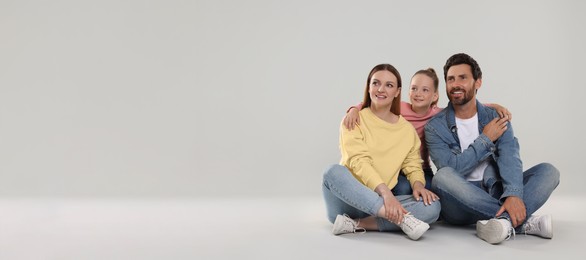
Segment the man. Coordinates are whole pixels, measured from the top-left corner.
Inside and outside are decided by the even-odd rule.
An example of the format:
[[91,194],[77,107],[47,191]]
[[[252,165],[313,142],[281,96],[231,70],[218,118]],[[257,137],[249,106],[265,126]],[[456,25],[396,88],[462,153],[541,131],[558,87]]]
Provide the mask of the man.
[[432,181],[432,190],[441,198],[441,218],[448,223],[459,225],[476,224],[477,236],[491,244],[497,244],[509,238],[513,231],[549,238],[553,236],[551,215],[533,215],[547,200],[559,183],[559,171],[551,164],[541,163],[523,172],[519,151],[519,144],[513,133],[512,126],[507,117],[500,118],[494,109],[484,106],[476,99],[476,95],[482,84],[482,72],[477,62],[467,54],[459,53],[449,58],[444,67],[444,78],[446,82],[446,91],[449,101],[448,106],[425,125],[425,134],[430,156],[438,170]]

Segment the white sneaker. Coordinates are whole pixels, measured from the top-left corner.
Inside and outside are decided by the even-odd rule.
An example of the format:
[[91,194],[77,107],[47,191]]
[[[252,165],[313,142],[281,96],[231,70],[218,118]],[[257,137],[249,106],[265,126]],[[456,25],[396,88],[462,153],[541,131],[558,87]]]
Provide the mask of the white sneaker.
[[489,220],[481,220],[477,222],[476,226],[477,232],[477,236],[482,239],[491,244],[497,244],[501,242],[510,238],[511,234],[515,234],[511,223],[509,220],[500,218],[498,219],[494,218]]
[[403,220],[399,226],[408,237],[413,240],[417,240],[430,228],[429,224],[426,223],[418,219],[412,215],[410,214],[405,214],[403,218]]
[[550,215],[541,215],[543,216],[535,215],[530,216],[522,227],[523,232],[526,234],[534,235],[550,239],[553,237],[553,230],[552,219]]
[[363,234],[366,230],[364,228],[358,227],[358,223],[353,220],[346,214],[342,215],[337,215],[336,219],[333,226],[332,233],[335,235],[337,235],[349,233],[357,233],[357,231]]

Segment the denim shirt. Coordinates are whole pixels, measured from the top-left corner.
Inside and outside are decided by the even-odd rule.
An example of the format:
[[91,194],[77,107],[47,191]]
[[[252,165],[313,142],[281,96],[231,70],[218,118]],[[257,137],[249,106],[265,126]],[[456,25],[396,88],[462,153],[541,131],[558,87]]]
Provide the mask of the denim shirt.
[[512,126],[510,122],[507,123],[507,130],[494,143],[485,135],[482,132],[485,126],[493,119],[499,117],[495,109],[484,106],[476,99],[477,106],[478,124],[480,134],[473,143],[462,152],[459,141],[455,117],[455,111],[450,101],[446,108],[431,119],[425,126],[425,137],[431,159],[437,168],[450,167],[457,171],[463,176],[470,174],[482,161],[490,157],[489,168],[495,167],[495,163],[503,183],[503,193],[500,199],[501,204],[507,196],[517,196],[523,199],[523,175],[522,164],[519,153],[519,146],[517,138],[514,135]]

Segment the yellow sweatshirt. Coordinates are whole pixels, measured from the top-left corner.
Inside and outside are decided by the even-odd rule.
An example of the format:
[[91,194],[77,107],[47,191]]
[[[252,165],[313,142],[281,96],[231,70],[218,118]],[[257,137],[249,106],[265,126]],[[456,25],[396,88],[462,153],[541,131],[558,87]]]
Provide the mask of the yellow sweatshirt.
[[425,186],[425,181],[420,154],[420,148],[421,142],[412,124],[400,116],[398,122],[393,124],[385,121],[376,116],[369,108],[364,108],[359,112],[360,122],[359,126],[350,131],[341,124],[340,129],[340,148],[342,156],[340,164],[346,166],[361,183],[373,190],[382,182],[391,189],[397,184],[399,171],[403,170],[412,187],[417,180]]

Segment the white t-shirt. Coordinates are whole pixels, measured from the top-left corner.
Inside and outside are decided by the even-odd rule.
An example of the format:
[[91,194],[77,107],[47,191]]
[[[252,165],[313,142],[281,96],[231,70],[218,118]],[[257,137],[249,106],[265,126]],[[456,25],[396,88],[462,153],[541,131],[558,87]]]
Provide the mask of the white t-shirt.
[[[458,135],[462,152],[470,146],[479,135],[478,124],[478,118],[476,113],[474,116],[468,119],[460,119],[456,117],[456,122]],[[483,179],[484,170],[488,165],[488,160],[483,160],[469,175],[465,176],[468,181],[479,181]]]

